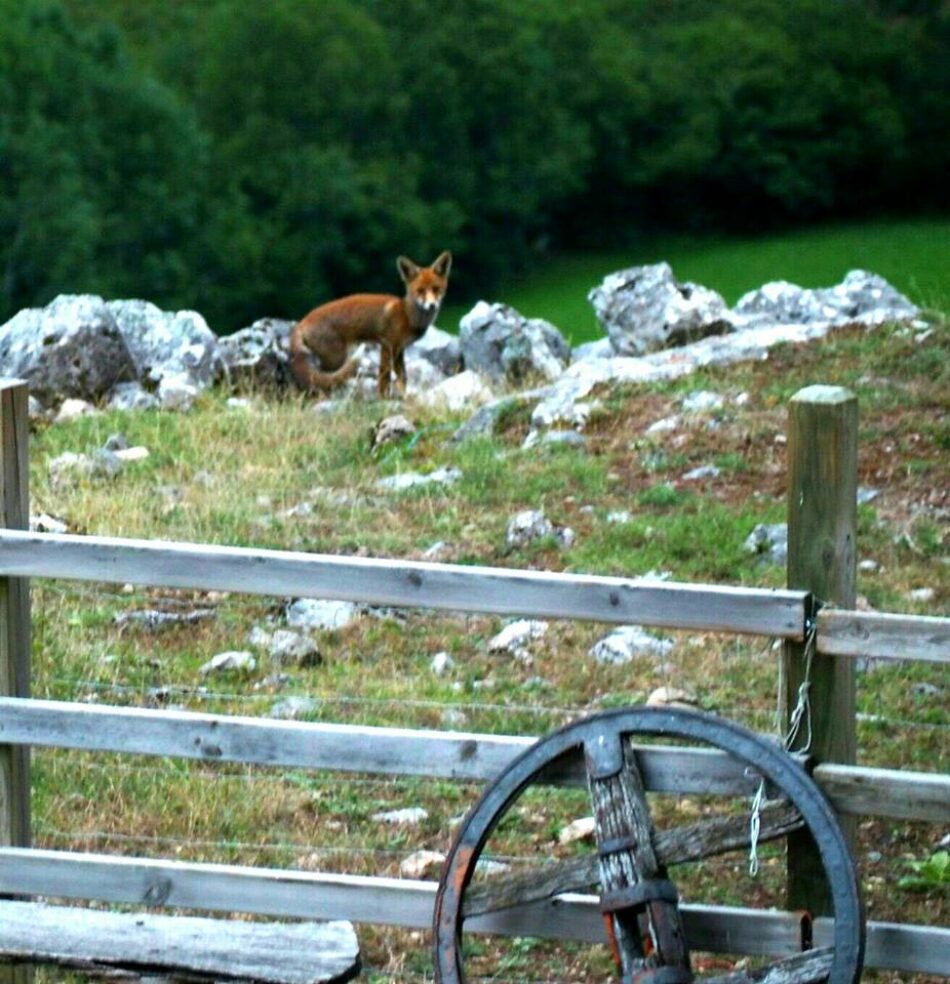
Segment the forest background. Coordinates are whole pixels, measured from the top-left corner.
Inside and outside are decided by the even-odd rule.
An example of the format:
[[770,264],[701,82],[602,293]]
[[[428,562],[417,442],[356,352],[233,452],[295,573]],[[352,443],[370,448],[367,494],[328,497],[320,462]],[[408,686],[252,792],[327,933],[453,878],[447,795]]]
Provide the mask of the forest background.
[[946,213],[950,197],[950,4],[941,0],[448,0],[0,0],[0,320],[63,292],[146,298],[166,308],[196,308],[223,335],[266,315],[296,318],[320,300],[354,290],[392,290],[395,254],[406,253],[424,261],[446,247],[462,257],[453,279],[453,299],[471,298],[557,251],[619,248],[658,231],[759,233],[830,220]]

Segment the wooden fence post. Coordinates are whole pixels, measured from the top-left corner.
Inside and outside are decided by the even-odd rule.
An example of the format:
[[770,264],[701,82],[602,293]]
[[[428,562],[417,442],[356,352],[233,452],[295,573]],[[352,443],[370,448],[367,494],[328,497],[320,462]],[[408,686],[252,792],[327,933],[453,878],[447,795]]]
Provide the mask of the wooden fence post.
[[[856,568],[857,398],[847,389],[828,386],[810,386],[797,392],[788,405],[788,587],[811,592],[817,603],[831,603],[845,609],[854,609]],[[808,698],[811,718],[805,717],[791,747],[801,749],[811,736],[810,752],[818,762],[854,764],[856,755],[854,669],[852,660],[812,654],[810,661],[806,645],[788,642],[784,650],[781,678],[782,719],[788,729],[799,700],[801,684],[809,672]],[[808,832],[797,832],[788,839],[787,905],[792,909],[807,909],[815,915],[829,914],[830,903],[820,858]],[[854,824],[852,819],[843,823],[846,836],[853,842]]]
[[[28,386],[23,380],[0,380],[0,527],[24,529],[29,525],[28,457]],[[29,586],[26,578],[0,577],[0,694],[11,696],[30,696],[31,638]],[[0,845],[29,846],[31,838],[29,747],[0,745]],[[0,965],[0,984],[27,984],[33,977],[30,967]]]

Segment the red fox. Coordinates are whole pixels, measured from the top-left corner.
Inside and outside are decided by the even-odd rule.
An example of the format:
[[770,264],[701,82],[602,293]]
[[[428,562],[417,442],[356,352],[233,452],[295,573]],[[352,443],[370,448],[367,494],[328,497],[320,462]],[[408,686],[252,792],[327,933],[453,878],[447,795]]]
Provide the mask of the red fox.
[[[290,368],[295,381],[307,392],[325,392],[339,385],[356,371],[359,362],[355,357],[347,360],[348,346],[358,342],[376,342],[380,347],[378,390],[380,397],[389,395],[393,368],[397,377],[397,391],[404,394],[406,382],[404,351],[411,343],[420,338],[435,320],[446,291],[452,260],[451,252],[445,251],[428,267],[421,267],[402,255],[397,260],[397,269],[406,286],[406,296],[375,294],[356,294],[318,306],[294,326],[289,339]],[[310,356],[315,356],[320,364],[319,370],[311,364]]]

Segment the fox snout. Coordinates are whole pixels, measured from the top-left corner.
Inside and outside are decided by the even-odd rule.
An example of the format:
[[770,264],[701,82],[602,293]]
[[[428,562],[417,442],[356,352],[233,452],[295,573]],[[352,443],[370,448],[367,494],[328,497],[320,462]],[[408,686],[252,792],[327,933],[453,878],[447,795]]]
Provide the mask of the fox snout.
[[415,302],[418,308],[425,313],[429,313],[437,311],[441,304],[442,296],[440,292],[432,291],[416,297]]

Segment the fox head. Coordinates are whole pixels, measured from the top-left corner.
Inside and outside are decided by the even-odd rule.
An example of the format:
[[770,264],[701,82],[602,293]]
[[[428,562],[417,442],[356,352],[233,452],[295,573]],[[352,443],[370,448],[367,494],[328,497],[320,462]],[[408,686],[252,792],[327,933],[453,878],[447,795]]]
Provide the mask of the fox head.
[[434,321],[446,291],[453,257],[449,251],[444,251],[430,266],[422,267],[402,255],[397,260],[397,269],[406,286],[406,300],[414,305],[419,316],[428,325]]

